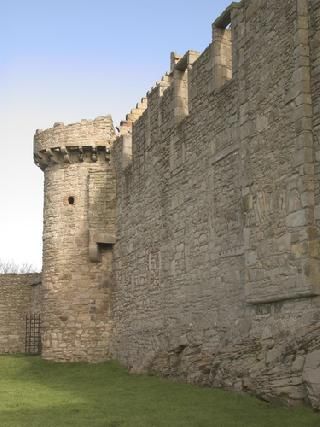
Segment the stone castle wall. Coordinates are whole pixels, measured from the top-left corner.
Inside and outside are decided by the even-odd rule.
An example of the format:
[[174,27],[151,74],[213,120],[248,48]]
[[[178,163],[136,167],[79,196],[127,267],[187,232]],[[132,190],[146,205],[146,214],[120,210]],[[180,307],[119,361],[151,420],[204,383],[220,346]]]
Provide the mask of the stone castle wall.
[[233,5],[213,24],[213,43],[201,54],[189,50],[184,56],[172,55],[170,72],[148,94],[144,106],[127,116],[113,150],[117,179],[117,241],[114,251],[114,270],[112,355],[135,371],[153,371],[182,378],[187,381],[253,392],[268,399],[279,398],[291,403],[305,400],[320,408],[320,291],[319,256],[320,194],[319,190],[320,90],[319,40],[320,36],[320,0],[246,0]]
[[40,290],[41,286],[39,286],[40,274],[0,274],[0,354],[7,353],[22,353],[25,351],[26,315],[32,313],[39,313],[40,309]]
[[110,316],[110,294],[112,282],[112,247],[114,243],[115,209],[115,182],[113,169],[110,163],[110,145],[114,136],[112,119],[109,116],[66,126],[60,123],[45,131],[37,131],[35,138],[35,161],[45,172],[45,185],[43,246],[42,343],[42,356],[46,359],[61,361],[101,361],[107,359],[109,352]]

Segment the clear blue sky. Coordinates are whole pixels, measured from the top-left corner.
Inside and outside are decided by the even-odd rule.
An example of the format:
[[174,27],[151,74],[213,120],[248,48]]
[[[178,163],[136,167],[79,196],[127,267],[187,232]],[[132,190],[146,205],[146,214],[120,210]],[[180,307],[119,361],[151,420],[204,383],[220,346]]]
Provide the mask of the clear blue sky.
[[20,263],[29,262],[41,268],[41,248],[43,188],[42,172],[33,165],[32,150],[34,129],[51,127],[54,121],[72,122],[111,113],[117,124],[146,92],[169,68],[169,55],[172,50],[182,54],[189,49],[201,51],[211,42],[211,24],[232,0],[200,0],[196,1],[174,0],[150,1],[144,0],[131,1],[83,0],[28,0],[0,0],[1,7],[0,22],[0,177],[0,259],[12,259]]

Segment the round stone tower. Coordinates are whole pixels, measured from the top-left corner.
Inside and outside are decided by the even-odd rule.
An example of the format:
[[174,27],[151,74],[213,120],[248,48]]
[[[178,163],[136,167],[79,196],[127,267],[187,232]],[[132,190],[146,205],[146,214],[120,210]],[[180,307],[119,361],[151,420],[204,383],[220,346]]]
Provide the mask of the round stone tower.
[[43,272],[42,323],[42,354],[45,359],[60,361],[102,361],[107,359],[109,354],[110,316],[110,295],[112,284],[112,246],[115,242],[115,180],[110,160],[110,147],[115,137],[111,116],[106,116],[65,126],[63,123],[56,123],[53,128],[43,131],[37,130],[34,139],[34,153],[35,163],[45,172],[44,186]]

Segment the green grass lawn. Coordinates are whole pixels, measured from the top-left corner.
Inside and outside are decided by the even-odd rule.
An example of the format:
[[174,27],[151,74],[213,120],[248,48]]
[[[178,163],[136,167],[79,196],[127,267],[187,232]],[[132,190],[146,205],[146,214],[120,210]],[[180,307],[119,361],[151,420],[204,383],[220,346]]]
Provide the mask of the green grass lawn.
[[77,364],[58,364],[46,362],[36,357],[0,356],[0,427],[62,427],[66,426],[87,427],[147,427],[158,426],[169,427],[173,426],[194,427],[206,426],[223,427],[251,427],[256,426],[267,427],[320,427],[320,414],[313,413],[309,408],[290,409],[283,407],[273,406],[250,397],[211,389],[176,383],[154,377],[130,375],[115,363],[107,363],[95,365]]

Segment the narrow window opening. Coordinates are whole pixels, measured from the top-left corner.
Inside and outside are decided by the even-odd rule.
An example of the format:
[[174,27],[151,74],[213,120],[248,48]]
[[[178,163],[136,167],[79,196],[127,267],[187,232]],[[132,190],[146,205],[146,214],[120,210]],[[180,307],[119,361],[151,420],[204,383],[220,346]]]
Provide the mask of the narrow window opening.
[[68,199],[68,203],[71,205],[74,205],[75,201],[75,197],[74,196],[70,196]]

